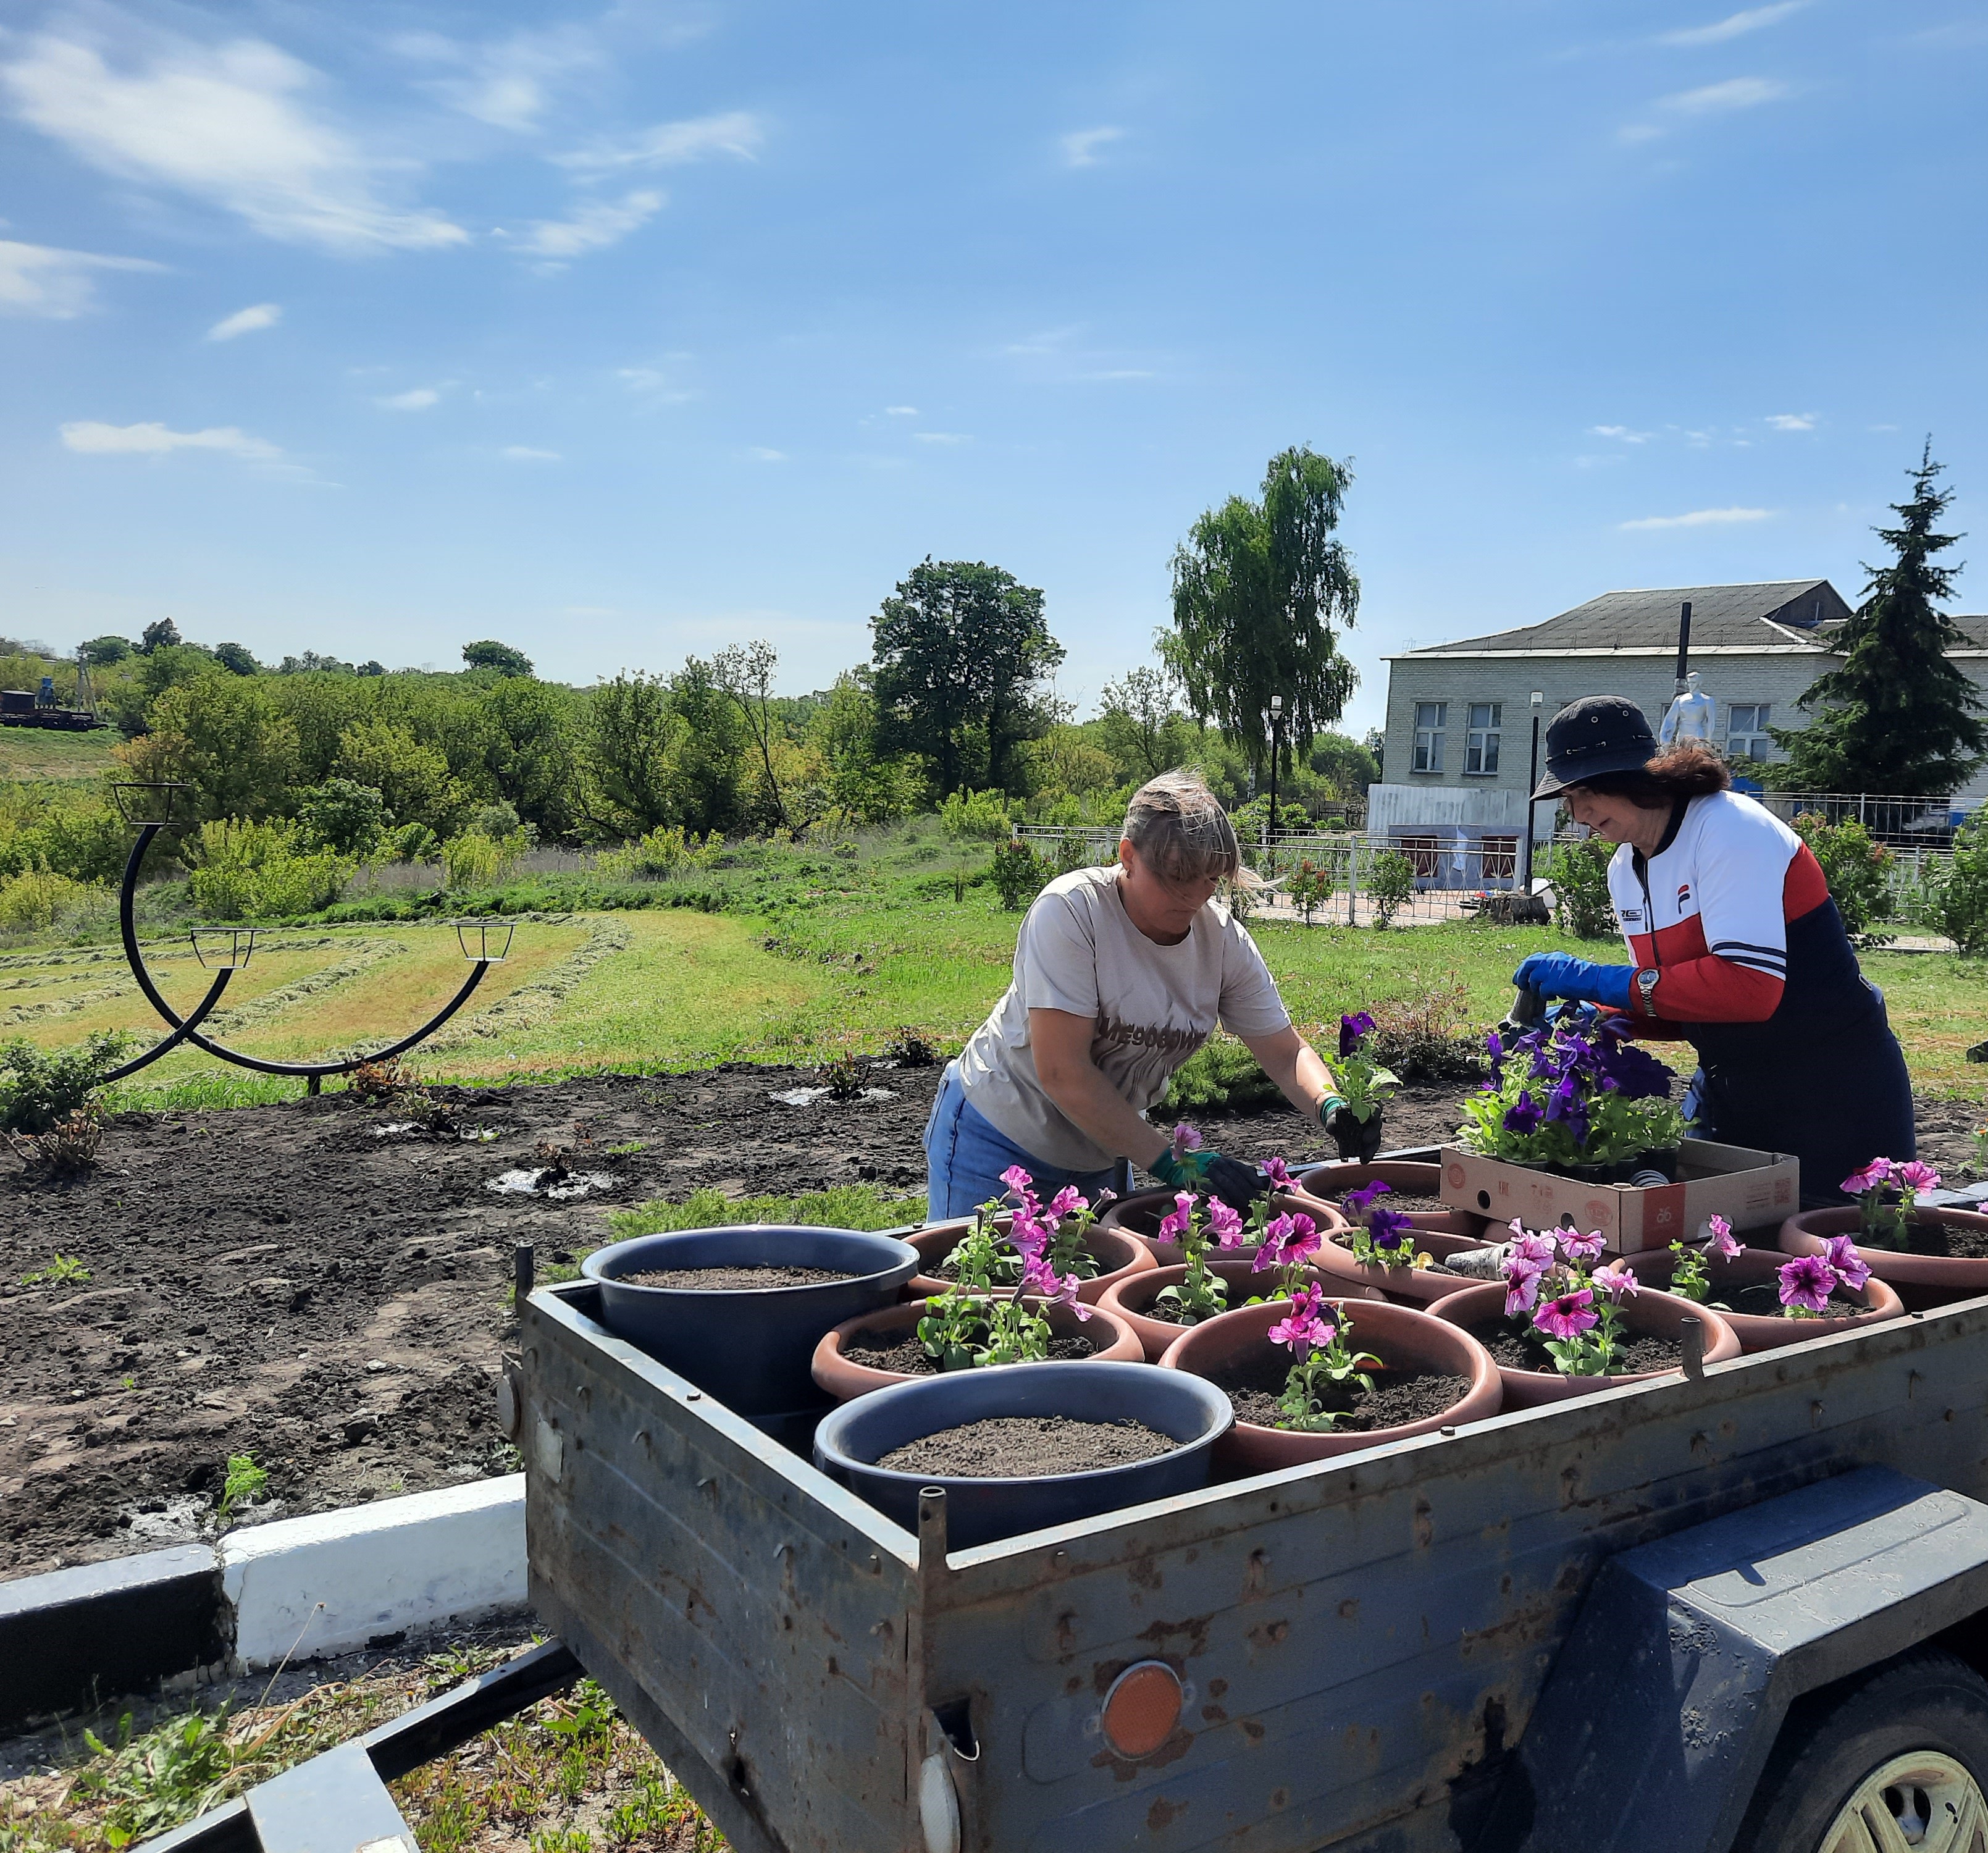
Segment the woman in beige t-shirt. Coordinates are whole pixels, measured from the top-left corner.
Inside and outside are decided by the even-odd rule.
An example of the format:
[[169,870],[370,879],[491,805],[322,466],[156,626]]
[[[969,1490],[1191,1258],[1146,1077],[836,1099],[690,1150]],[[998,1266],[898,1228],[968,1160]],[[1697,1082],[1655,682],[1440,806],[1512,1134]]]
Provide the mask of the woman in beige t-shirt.
[[1070,1183],[1089,1195],[1112,1185],[1122,1158],[1172,1185],[1209,1189],[1240,1207],[1263,1188],[1255,1168],[1209,1151],[1176,1155],[1169,1136],[1142,1116],[1163,1098],[1168,1079],[1220,1025],[1242,1040],[1297,1109],[1320,1122],[1340,1104],[1324,1061],[1295,1030],[1254,941],[1213,895],[1242,868],[1234,829],[1218,801],[1197,775],[1175,770],[1151,780],[1134,795],[1125,819],[1117,867],[1080,869],[1051,881],[1030,908],[1017,939],[1012,985],[946,1073],[925,1131],[930,1215],[958,1216],[1006,1192],[1002,1172],[1019,1165],[1046,1194]]

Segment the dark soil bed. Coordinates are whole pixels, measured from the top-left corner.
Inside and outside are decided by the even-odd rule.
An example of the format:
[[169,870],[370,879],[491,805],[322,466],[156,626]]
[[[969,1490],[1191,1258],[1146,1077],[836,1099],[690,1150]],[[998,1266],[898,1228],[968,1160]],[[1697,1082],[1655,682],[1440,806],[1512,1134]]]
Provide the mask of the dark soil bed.
[[881,1457],[876,1465],[893,1470],[954,1477],[1021,1477],[1065,1474],[1131,1464],[1174,1452],[1179,1442],[1137,1422],[1100,1422],[1060,1416],[986,1418],[909,1442]]
[[854,1277],[843,1270],[766,1264],[644,1270],[618,1276],[624,1283],[641,1286],[681,1290],[752,1291],[842,1282]]
[[[939,1366],[915,1337],[908,1337],[887,1347],[845,1347],[842,1354],[848,1361],[866,1368],[915,1376],[939,1375]],[[1097,1348],[1089,1338],[1080,1336],[1052,1337],[1048,1346],[1048,1360],[1053,1361],[1082,1361],[1094,1355]]]
[[[1778,1287],[1769,1283],[1761,1283],[1709,1303],[1714,1310],[1728,1309],[1740,1314],[1757,1317],[1790,1317],[1789,1309],[1780,1304]],[[1841,1317],[1863,1314],[1870,1310],[1853,1295],[1841,1289],[1832,1293],[1828,1314],[1817,1317]]]
[[[491,1393],[515,1329],[506,1305],[513,1243],[533,1241],[543,1271],[611,1239],[607,1211],[710,1185],[735,1195],[806,1191],[860,1180],[903,1191],[923,1187],[922,1131],[941,1069],[892,1070],[893,1100],[776,1105],[769,1093],[817,1080],[812,1069],[735,1063],[668,1077],[599,1077],[491,1089],[432,1088],[495,1141],[376,1136],[408,1115],[392,1101],[370,1107],[340,1092],[253,1109],[117,1114],[107,1122],[98,1172],[71,1185],[34,1185],[0,1175],[0,1578],[22,1575],[211,1535],[228,1455],[248,1451],[270,1473],[272,1500],[248,1517],[292,1516],[517,1470],[518,1457],[496,1435]],[[1281,1155],[1298,1167],[1332,1155],[1324,1133],[1281,1109],[1198,1119],[1210,1145],[1245,1160]],[[567,1202],[487,1190],[505,1170],[541,1166],[543,1140],[567,1148],[577,1168],[611,1172],[611,1190]],[[1461,1087],[1403,1089],[1388,1104],[1390,1144],[1435,1143],[1459,1124]],[[1920,1155],[1959,1179],[1980,1111],[1963,1101],[1920,1102]],[[59,1253],[77,1257],[90,1281],[19,1285]],[[593,1153],[576,1150],[576,1123],[591,1131]]]
[[[1337,1432],[1368,1432],[1425,1419],[1452,1408],[1470,1391],[1471,1382],[1466,1377],[1444,1374],[1375,1370],[1370,1372],[1375,1386],[1371,1393],[1352,1388],[1343,1405],[1345,1412],[1335,1426]],[[1218,1371],[1207,1372],[1208,1379],[1227,1394],[1238,1420],[1268,1428],[1278,1427],[1283,1415],[1279,1402],[1292,1363],[1288,1351],[1266,1344]]]
[[[1401,1212],[1420,1212],[1450,1213],[1451,1207],[1438,1196],[1425,1194],[1412,1194],[1398,1192],[1391,1188],[1374,1201],[1374,1206]],[[1342,1204],[1342,1199],[1335,1197],[1324,1199],[1337,1205]]]
[[[1915,1221],[1907,1226],[1903,1252],[1916,1255],[1950,1258],[1988,1259],[1988,1229],[1942,1221],[1936,1226]],[[1900,1252],[1893,1244],[1870,1240],[1858,1234],[1858,1246],[1878,1251]]]
[[[1503,1368],[1554,1373],[1557,1369],[1551,1355],[1530,1331],[1503,1319],[1468,1328],[1489,1351],[1495,1361]],[[1675,1369],[1682,1364],[1682,1350],[1681,1341],[1647,1334],[1631,1334],[1618,1347],[1612,1375],[1628,1375]]]

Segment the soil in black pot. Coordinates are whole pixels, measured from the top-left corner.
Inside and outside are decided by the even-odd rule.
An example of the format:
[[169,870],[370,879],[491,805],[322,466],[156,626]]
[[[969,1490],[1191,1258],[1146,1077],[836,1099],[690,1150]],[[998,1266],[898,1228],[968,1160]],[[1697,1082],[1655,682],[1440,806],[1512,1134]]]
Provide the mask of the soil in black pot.
[[1970,1259],[1988,1259],[1988,1229],[1945,1222],[1930,1223],[1915,1221],[1906,1225],[1906,1241],[1902,1251],[1896,1243],[1875,1239],[1860,1231],[1853,1232],[1859,1246],[1931,1256]]
[[[1778,1287],[1769,1283],[1760,1283],[1710,1303],[1715,1310],[1729,1310],[1740,1314],[1758,1317],[1790,1317],[1790,1310],[1780,1301]],[[1854,1316],[1869,1310],[1856,1296],[1839,1287],[1831,1296],[1827,1317]]]
[[625,1283],[685,1290],[758,1290],[840,1282],[856,1277],[843,1270],[772,1265],[747,1265],[642,1270],[617,1277]]
[[[1370,1392],[1351,1386],[1342,1405],[1344,1412],[1334,1432],[1368,1432],[1423,1420],[1449,1410],[1469,1393],[1472,1380],[1459,1375],[1383,1370],[1370,1371],[1375,1388]],[[1280,1401],[1292,1362],[1288,1351],[1266,1343],[1205,1375],[1227,1394],[1238,1420],[1266,1428],[1277,1428],[1283,1416]]]
[[[841,1354],[848,1361],[865,1368],[915,1376],[938,1375],[941,1368],[915,1337],[908,1337],[886,1347],[859,1345],[845,1347]],[[1080,1361],[1094,1356],[1098,1348],[1087,1336],[1052,1337],[1048,1344],[1048,1361]]]
[[1065,1474],[1118,1466],[1153,1459],[1175,1450],[1182,1443],[1134,1420],[1103,1423],[1060,1415],[986,1418],[921,1438],[888,1452],[875,1464],[888,1469],[948,1477],[1025,1477]]
[[[1503,1368],[1559,1374],[1556,1365],[1543,1340],[1528,1326],[1522,1327],[1516,1321],[1501,1318],[1496,1321],[1468,1328],[1489,1349],[1495,1361]],[[1643,1334],[1630,1334],[1618,1347],[1611,1375],[1629,1375],[1679,1368],[1683,1355],[1681,1340]]]

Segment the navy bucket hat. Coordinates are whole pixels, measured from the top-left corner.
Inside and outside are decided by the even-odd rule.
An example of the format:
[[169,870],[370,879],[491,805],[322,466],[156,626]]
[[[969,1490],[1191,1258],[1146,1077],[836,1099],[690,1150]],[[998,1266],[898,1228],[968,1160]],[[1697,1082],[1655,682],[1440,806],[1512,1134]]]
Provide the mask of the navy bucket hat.
[[1558,712],[1547,727],[1546,773],[1532,796],[1536,800],[1557,796],[1564,788],[1603,774],[1641,770],[1658,753],[1658,744],[1644,714],[1634,702],[1618,695],[1584,697]]

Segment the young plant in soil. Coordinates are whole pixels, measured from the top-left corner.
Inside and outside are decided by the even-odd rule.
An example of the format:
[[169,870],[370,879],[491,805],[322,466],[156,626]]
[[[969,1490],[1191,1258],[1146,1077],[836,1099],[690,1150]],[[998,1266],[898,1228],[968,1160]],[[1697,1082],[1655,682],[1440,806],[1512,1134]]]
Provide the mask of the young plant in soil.
[[1530,1233],[1515,1219],[1511,1226],[1515,1238],[1501,1266],[1507,1290],[1504,1310],[1507,1321],[1528,1319],[1531,1340],[1563,1377],[1604,1376],[1623,1371],[1625,1340],[1619,1304],[1639,1290],[1633,1271],[1621,1261],[1596,1269],[1604,1239],[1599,1231],[1584,1235],[1571,1229]]
[[1850,1235],[1824,1238],[1824,1255],[1799,1257],[1778,1267],[1775,1287],[1760,1283],[1733,1291],[1728,1297],[1713,1298],[1717,1283],[1707,1263],[1714,1257],[1727,1260],[1744,1252],[1723,1216],[1709,1218],[1703,1243],[1696,1246],[1679,1239],[1670,1243],[1670,1253],[1679,1257],[1668,1291],[1717,1310],[1758,1317],[1783,1317],[1796,1319],[1852,1315],[1866,1310],[1858,1297],[1871,1277],[1871,1270],[1861,1257]]
[[1486,1040],[1493,1077],[1485,1088],[1465,1101],[1466,1122],[1456,1135],[1462,1148],[1509,1162],[1569,1168],[1615,1164],[1677,1146],[1683,1134],[1681,1114],[1668,1098],[1675,1077],[1666,1067],[1628,1040],[1631,1031],[1620,1019],[1584,1010],[1564,1010],[1551,1025],[1519,1036],[1508,1046],[1495,1030]]
[[1919,1161],[1900,1162],[1876,1157],[1862,1170],[1843,1180],[1840,1189],[1858,1199],[1861,1231],[1868,1245],[1892,1250],[1909,1251],[1913,1246],[1914,1210],[1921,1194],[1940,1187],[1940,1173]]
[[1711,1255],[1729,1260],[1743,1252],[1741,1245],[1733,1238],[1727,1219],[1715,1214],[1708,1219],[1702,1243],[1696,1246],[1680,1237],[1669,1243],[1669,1252],[1677,1258],[1668,1291],[1699,1304],[1707,1304],[1711,1286],[1706,1263]]
[[1208,1266],[1211,1246],[1224,1250],[1242,1247],[1246,1228],[1242,1215],[1224,1201],[1212,1195],[1204,1199],[1189,1191],[1176,1192],[1174,1209],[1161,1219],[1156,1232],[1157,1239],[1179,1244],[1186,1269],[1182,1280],[1157,1294],[1150,1310],[1154,1317],[1191,1327],[1227,1310],[1226,1283]]
[[1331,1429],[1348,1415],[1358,1395],[1372,1395],[1376,1385],[1367,1370],[1382,1367],[1379,1356],[1351,1348],[1352,1321],[1342,1309],[1337,1323],[1321,1314],[1323,1290],[1315,1283],[1297,1292],[1287,1317],[1268,1328],[1269,1341],[1290,1349],[1294,1358],[1279,1401],[1279,1429],[1310,1432]]
[[1359,1129],[1368,1126],[1401,1084],[1396,1074],[1378,1063],[1371,1047],[1376,1030],[1375,1019],[1368,1011],[1363,1009],[1341,1017],[1337,1060],[1328,1063],[1335,1091],[1344,1103],[1330,1116],[1327,1128],[1340,1144],[1343,1153],[1349,1152],[1359,1144]]
[[1341,1205],[1354,1226],[1344,1241],[1348,1249],[1361,1264],[1389,1268],[1407,1267],[1425,1270],[1436,1266],[1429,1253],[1415,1249],[1413,1228],[1406,1213],[1380,1203],[1379,1198],[1392,1193],[1389,1184],[1378,1181],[1344,1194]]

